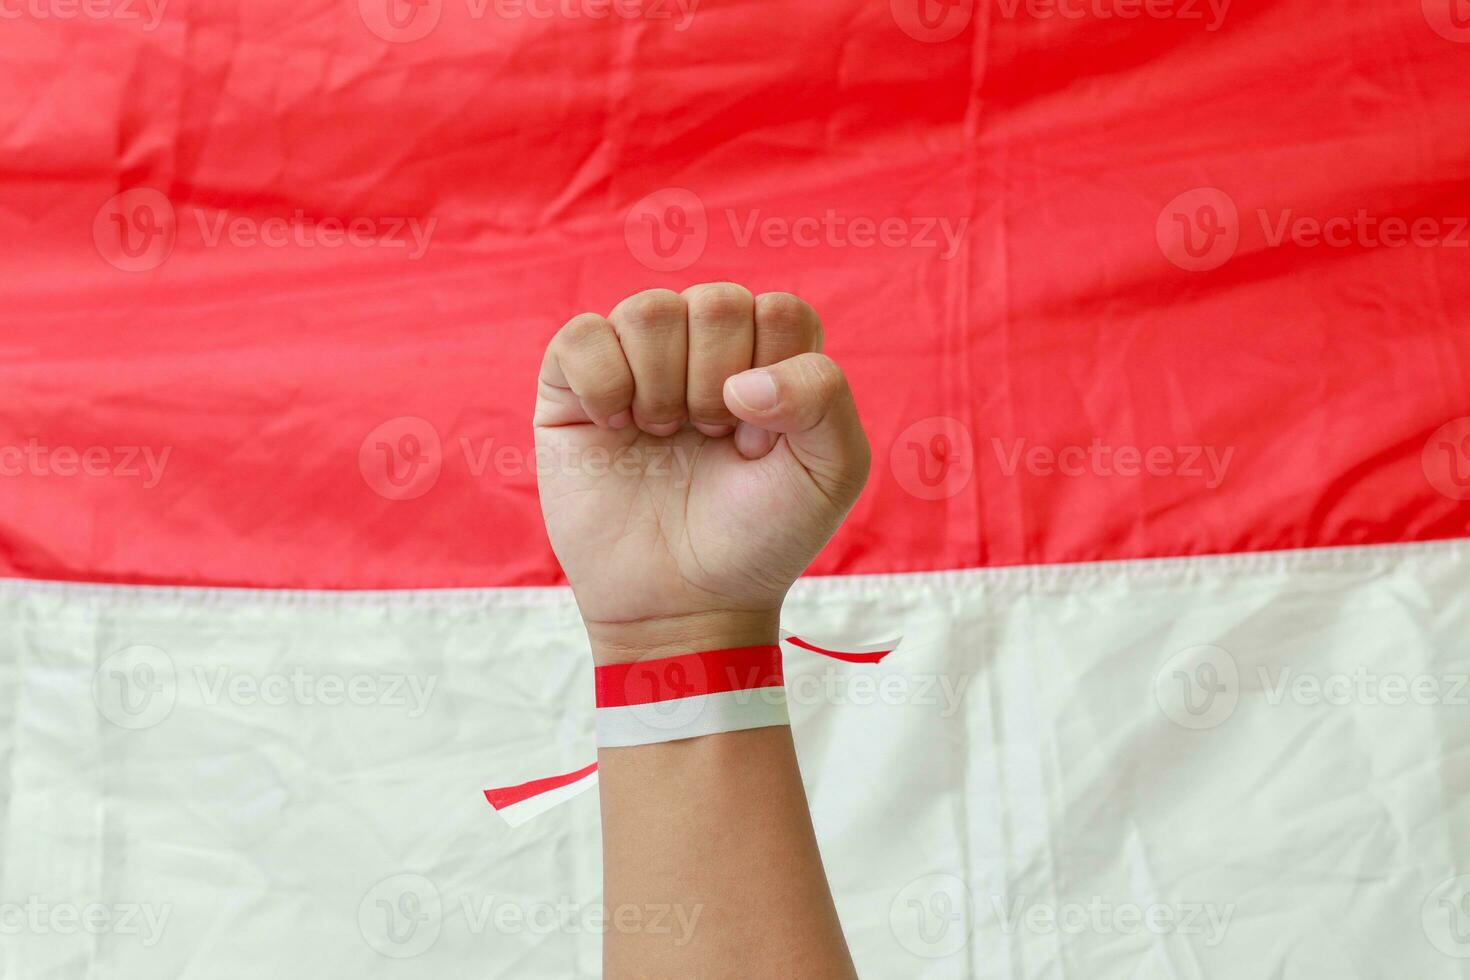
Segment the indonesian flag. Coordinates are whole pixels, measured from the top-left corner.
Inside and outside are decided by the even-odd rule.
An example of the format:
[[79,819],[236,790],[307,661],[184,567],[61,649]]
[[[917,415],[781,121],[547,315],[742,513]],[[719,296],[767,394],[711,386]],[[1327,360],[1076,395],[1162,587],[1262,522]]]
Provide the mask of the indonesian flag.
[[828,352],[847,370],[875,451],[874,474],[856,510],[783,609],[782,688],[837,905],[861,975],[882,978],[1460,978],[1470,950],[1470,126],[1470,11],[1462,0],[1217,2],[589,2],[0,2],[0,284],[0,814],[0,973],[20,978],[313,976],[556,979],[596,975],[607,928],[698,930],[653,909],[602,909],[595,759],[597,712],[586,639],[540,522],[530,425],[536,364],[554,328],[642,288],[721,280],[802,295],[824,316]]

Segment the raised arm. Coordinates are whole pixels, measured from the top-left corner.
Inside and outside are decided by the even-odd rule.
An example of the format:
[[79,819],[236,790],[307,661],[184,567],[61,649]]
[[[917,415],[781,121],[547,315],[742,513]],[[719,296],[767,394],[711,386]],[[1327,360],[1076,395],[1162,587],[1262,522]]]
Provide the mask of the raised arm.
[[606,905],[605,975],[611,980],[753,977],[849,978],[855,976],[821,864],[785,711],[777,644],[781,605],[789,588],[839,526],[866,481],[870,453],[844,376],[821,351],[822,327],[810,306],[788,294],[753,295],[733,284],[708,284],[677,293],[659,290],[636,294],[604,317],[586,313],[570,321],[552,340],[541,369],[536,416],[541,501],[551,541],[575,592],[598,668],[599,735]]

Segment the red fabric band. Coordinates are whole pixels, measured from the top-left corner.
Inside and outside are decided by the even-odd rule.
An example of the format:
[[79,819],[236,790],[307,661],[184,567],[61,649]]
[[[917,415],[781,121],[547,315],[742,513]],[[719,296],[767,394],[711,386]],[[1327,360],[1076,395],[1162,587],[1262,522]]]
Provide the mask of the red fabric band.
[[596,705],[601,708],[657,703],[682,698],[726,692],[783,686],[782,655],[778,644],[700,652],[641,662],[600,666],[595,671]]

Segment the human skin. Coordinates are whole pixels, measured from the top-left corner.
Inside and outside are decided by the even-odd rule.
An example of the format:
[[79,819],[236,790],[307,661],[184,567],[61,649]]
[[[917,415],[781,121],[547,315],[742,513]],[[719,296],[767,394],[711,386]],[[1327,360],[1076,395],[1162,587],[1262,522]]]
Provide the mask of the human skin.
[[[535,416],[540,498],[550,540],[576,596],[597,665],[657,659],[696,651],[776,644],[786,592],[837,529],[866,483],[870,452],[844,375],[822,350],[822,326],[811,306],[785,292],[756,295],[732,283],[710,283],[683,291],[649,290],[624,299],[606,317],[587,313],[570,320],[550,342],[541,368]],[[850,978],[855,975],[822,867],[789,728],[784,725],[599,752],[604,855],[605,975],[610,979],[761,977]],[[643,928],[657,908],[688,930]]]

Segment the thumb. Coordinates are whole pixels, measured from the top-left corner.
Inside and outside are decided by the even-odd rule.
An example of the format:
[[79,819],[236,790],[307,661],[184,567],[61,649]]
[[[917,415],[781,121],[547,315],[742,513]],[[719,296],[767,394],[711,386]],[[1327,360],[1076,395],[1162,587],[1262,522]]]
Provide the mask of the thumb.
[[727,408],[744,423],[770,433],[784,434],[795,457],[829,497],[851,504],[866,481],[870,464],[870,452],[847,380],[835,362],[821,353],[805,353],[774,364],[738,374],[726,380],[723,393]]

